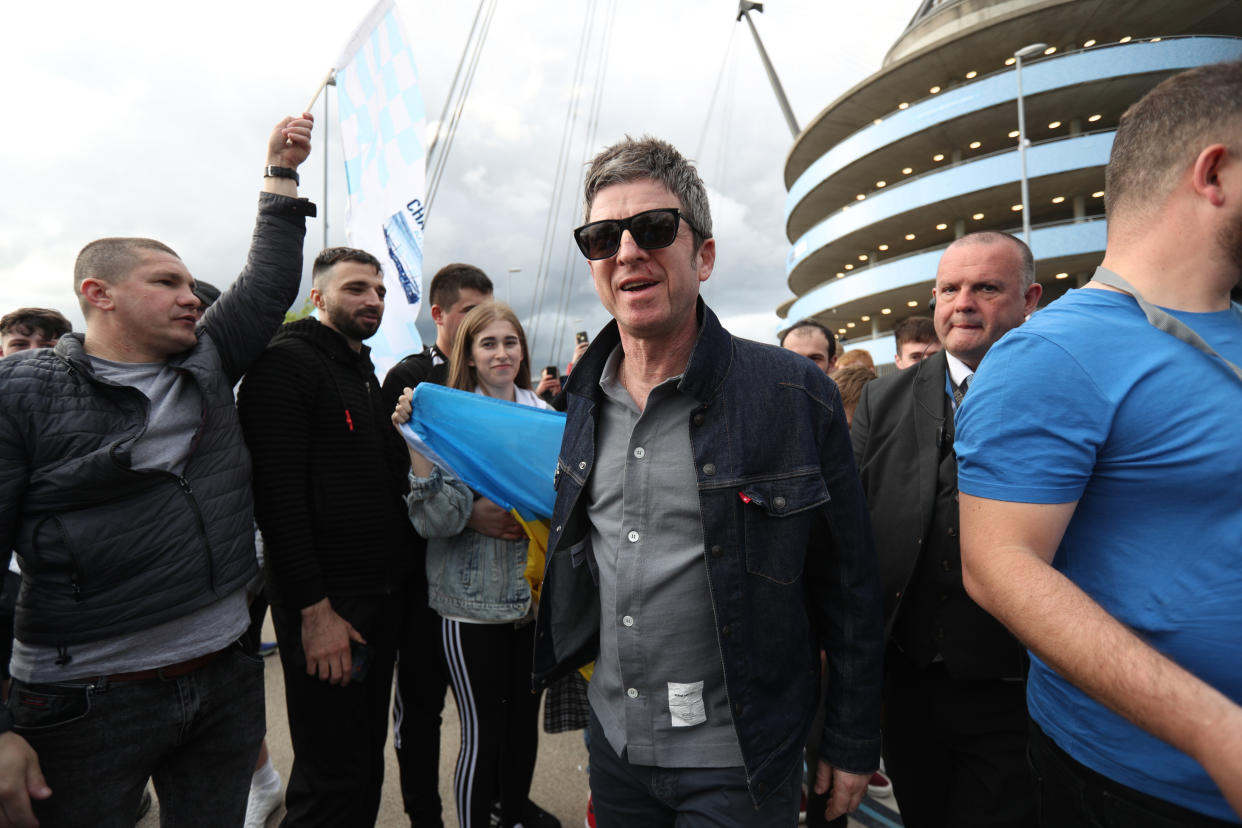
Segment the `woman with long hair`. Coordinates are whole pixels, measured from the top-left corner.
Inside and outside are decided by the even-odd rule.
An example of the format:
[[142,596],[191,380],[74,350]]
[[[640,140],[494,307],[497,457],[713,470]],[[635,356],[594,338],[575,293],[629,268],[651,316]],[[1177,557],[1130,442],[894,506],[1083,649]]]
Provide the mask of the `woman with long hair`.
[[[456,767],[454,793],[461,828],[488,828],[493,805],[499,802],[503,828],[520,824],[525,828],[559,828],[559,822],[528,799],[537,752],[539,696],[530,691],[530,666],[534,635],[532,594],[524,575],[529,545],[515,520],[505,539],[483,535],[467,526],[477,496],[466,485],[411,448],[409,515],[417,531],[428,540],[426,560],[429,605],[441,615],[442,642],[461,723],[461,745]],[[507,305],[492,302],[474,308],[461,322],[450,356],[450,387],[537,408],[549,407],[530,389],[530,362],[525,336],[517,317]],[[392,417],[397,426],[409,420],[411,391],[406,388]]]

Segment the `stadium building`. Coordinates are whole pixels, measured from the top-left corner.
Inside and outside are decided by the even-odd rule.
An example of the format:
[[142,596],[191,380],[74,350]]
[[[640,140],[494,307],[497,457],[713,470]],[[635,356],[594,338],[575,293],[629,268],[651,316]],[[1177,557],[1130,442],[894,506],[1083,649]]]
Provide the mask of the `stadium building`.
[[936,266],[944,247],[958,236],[982,229],[1023,234],[1017,58],[1021,51],[1021,81],[1025,113],[1030,236],[1045,304],[1089,279],[1105,248],[1104,171],[1116,126],[1127,106],[1168,76],[1195,66],[1242,57],[1242,1],[1214,0],[924,0],[879,70],[822,110],[796,138],[785,164],[788,284],[795,296],[776,311],[788,323],[808,316],[824,323],[849,347],[866,347],[878,364],[891,363],[894,351],[891,329],[905,316],[928,313]]

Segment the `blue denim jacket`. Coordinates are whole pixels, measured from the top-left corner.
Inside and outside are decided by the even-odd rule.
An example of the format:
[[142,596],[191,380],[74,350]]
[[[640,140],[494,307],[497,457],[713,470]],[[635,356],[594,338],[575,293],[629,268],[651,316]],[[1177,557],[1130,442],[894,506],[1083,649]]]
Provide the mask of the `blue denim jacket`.
[[441,615],[487,622],[517,621],[525,617],[531,608],[531,591],[524,576],[529,548],[528,540],[508,541],[485,536],[465,526],[472,511],[474,496],[466,484],[436,467],[428,479],[410,475],[410,492],[407,499],[410,518],[419,534],[427,539],[426,566],[429,606]]
[[[882,633],[881,604],[868,514],[855,468],[844,412],[836,386],[810,361],[789,351],[732,337],[700,299],[700,331],[680,387],[698,400],[689,422],[703,522],[704,554],[728,696],[752,797],[758,806],[798,769],[818,698],[819,648],[826,649],[829,681],[820,756],[838,768],[864,774],[876,769],[879,761]],[[544,685],[596,657],[601,608],[583,490],[593,468],[602,367],[620,338],[614,321],[600,333],[567,382],[568,418],[556,475],[557,495],[537,624],[534,670],[536,685]]]

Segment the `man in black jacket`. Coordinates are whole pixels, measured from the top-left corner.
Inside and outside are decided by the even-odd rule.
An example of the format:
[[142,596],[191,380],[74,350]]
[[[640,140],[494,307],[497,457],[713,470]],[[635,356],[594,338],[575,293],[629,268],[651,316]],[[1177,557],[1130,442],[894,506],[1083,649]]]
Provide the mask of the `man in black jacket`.
[[330,247],[318,256],[313,267],[311,299],[321,315],[285,325],[246,377],[237,399],[242,424],[254,461],[255,508],[269,564],[268,590],[285,678],[289,722],[295,757],[286,793],[287,826],[372,824],[377,814],[382,780],[388,707],[399,622],[415,560],[413,532],[403,500],[408,459],[399,436],[392,427],[364,341],[378,330],[384,310],[384,290],[379,261],[363,250]]
[[1034,792],[1025,758],[1026,720],[1023,649],[1007,630],[972,601],[963,588],[958,537],[957,466],[953,448],[954,414],[974,371],[992,344],[1032,313],[1041,294],[1031,252],[1020,240],[1000,232],[964,235],[945,250],[937,270],[935,326],[945,350],[865,386],[852,421],[851,437],[875,532],[886,620],[884,755],[904,823],[911,828],[976,825],[1016,827],[1034,825]]
[[256,577],[249,462],[237,421],[231,387],[261,353],[299,288],[305,215],[314,215],[314,206],[296,197],[297,168],[309,154],[311,120],[287,117],[270,133],[259,214],[246,268],[227,292],[202,317],[188,266],[166,244],[143,238],[103,238],[84,246],[75,265],[74,286],[86,318],[86,335],[66,334],[53,349],[32,350],[0,360],[0,549],[16,549],[24,576],[17,607],[11,709],[0,709],[0,824],[16,825],[132,824],[149,775],[154,779],[165,823],[190,826],[239,825],[244,818],[249,782],[264,730],[262,661],[234,644],[249,624],[247,594]]

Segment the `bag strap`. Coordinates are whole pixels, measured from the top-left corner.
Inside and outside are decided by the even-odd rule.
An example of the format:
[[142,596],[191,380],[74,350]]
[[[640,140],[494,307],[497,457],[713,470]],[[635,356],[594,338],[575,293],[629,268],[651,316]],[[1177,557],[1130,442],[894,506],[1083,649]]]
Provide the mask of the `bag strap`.
[[[1098,266],[1093,276],[1094,281],[1114,288],[1131,296],[1141,308],[1150,324],[1160,330],[1223,362],[1231,368],[1237,378],[1242,382],[1242,368],[1222,356],[1209,345],[1204,339],[1189,326],[1169,313],[1145,300],[1137,290],[1116,272]],[[1232,307],[1235,313],[1242,313],[1238,305],[1233,303]]]

